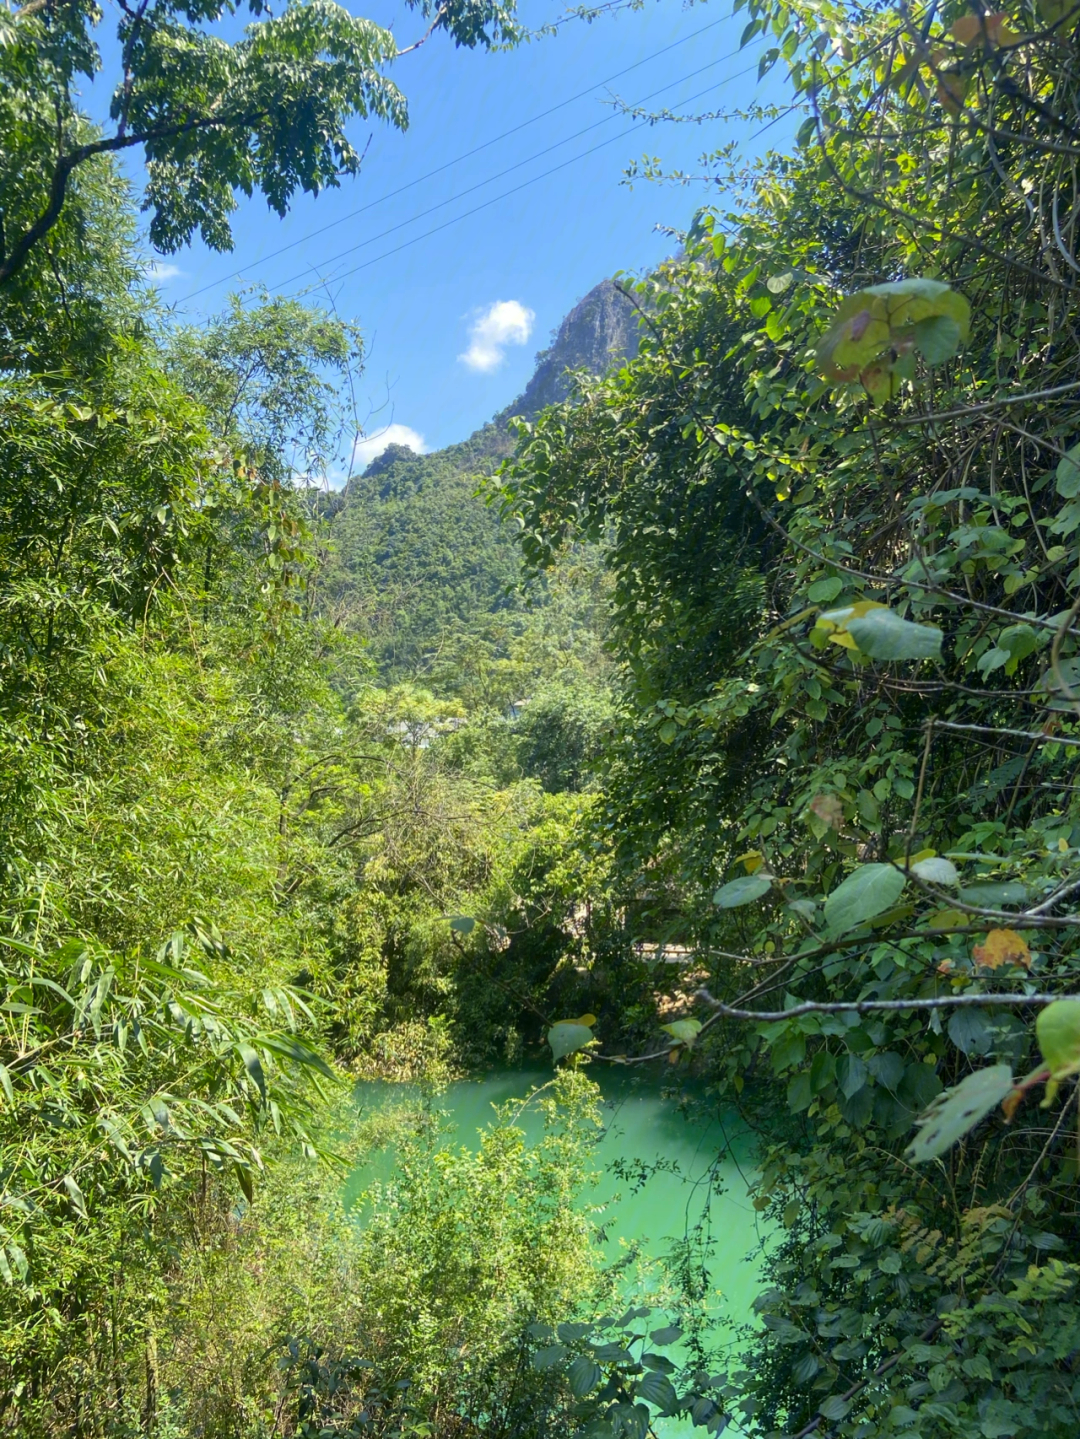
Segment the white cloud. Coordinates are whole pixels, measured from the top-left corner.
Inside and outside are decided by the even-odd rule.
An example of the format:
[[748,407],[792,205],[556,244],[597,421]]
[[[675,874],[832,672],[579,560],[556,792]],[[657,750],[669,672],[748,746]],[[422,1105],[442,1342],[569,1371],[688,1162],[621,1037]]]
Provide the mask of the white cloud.
[[160,283],[184,276],[186,273],[180,267],[168,262],[155,260],[145,267],[145,274],[150,281]]
[[392,444],[406,445],[418,454],[427,453],[427,447],[423,436],[411,427],[398,423],[393,423],[381,429],[357,438],[354,444],[350,473],[360,473]]
[[525,344],[531,336],[535,313],[516,300],[497,301],[479,313],[470,328],[470,344],[468,349],[458,357],[470,369],[486,373],[494,370],[502,363],[506,346]]

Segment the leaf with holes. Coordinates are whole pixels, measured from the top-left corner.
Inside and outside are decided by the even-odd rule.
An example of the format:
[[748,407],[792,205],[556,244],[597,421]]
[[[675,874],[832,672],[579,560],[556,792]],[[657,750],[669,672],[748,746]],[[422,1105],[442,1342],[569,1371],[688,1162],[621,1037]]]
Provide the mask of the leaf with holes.
[[906,1151],[907,1158],[913,1163],[922,1163],[941,1156],[981,1121],[993,1108],[1004,1100],[1014,1086],[1010,1065],[998,1064],[978,1071],[966,1077],[960,1084],[942,1092],[918,1120],[919,1132]]
[[977,967],[993,970],[1006,966],[1015,965],[1030,970],[1032,960],[1029,948],[1022,936],[1012,929],[991,929],[982,943],[973,947],[973,957]]

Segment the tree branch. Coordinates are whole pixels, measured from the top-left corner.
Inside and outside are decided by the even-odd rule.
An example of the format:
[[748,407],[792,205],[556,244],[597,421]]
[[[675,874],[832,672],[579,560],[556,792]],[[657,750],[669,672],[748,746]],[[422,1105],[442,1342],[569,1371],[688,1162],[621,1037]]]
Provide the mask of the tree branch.
[[130,135],[120,134],[84,145],[59,157],[53,174],[48,202],[38,218],[12,246],[10,254],[0,263],[0,285],[7,283],[21,270],[35,245],[48,234],[57,222],[62,211],[71,174],[79,166],[101,154],[113,153],[155,140],[168,139],[183,134],[210,128],[243,128],[252,126],[266,115],[266,110],[244,115],[203,118],[155,128]]
[[950,1008],[1002,1006],[1006,1007],[1043,1006],[1054,1002],[1063,996],[1054,994],[989,994],[985,993],[896,1000],[875,1000],[824,1002],[807,1002],[781,1011],[756,1011],[729,1006],[716,999],[703,987],[696,994],[716,1010],[716,1016],[761,1022],[778,1022],[806,1014],[854,1013],[860,1015],[873,1012],[929,1011]]
[[[1046,1006],[1064,996],[1054,994],[1025,995],[1013,993],[989,994],[983,993],[900,1000],[869,1000],[842,1002],[808,1002],[780,1011],[761,1011],[732,1006],[715,999],[703,986],[694,995],[713,1007],[715,1013],[702,1024],[695,1041],[722,1018],[763,1023],[776,1023],[809,1014],[819,1014],[928,1011],[959,1008]],[[627,1065],[638,1064],[669,1056],[672,1050],[680,1048],[680,1042],[673,1040],[663,1048],[640,1056],[614,1056],[593,1052],[592,1057],[600,1061]]]

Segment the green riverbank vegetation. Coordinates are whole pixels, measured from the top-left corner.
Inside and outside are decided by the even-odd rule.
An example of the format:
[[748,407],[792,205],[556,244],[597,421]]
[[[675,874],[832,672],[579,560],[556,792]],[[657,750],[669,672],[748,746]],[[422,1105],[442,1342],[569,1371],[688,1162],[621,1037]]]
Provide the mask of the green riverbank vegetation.
[[[645,157],[629,178],[704,184],[707,196],[672,260],[622,286],[639,313],[638,353],[536,418],[430,458],[397,453],[331,495],[320,480],[356,424],[347,399],[364,351],[360,329],[319,306],[249,292],[204,326],[178,326],[148,286],[133,194],[112,155],[144,147],[151,242],[167,252],[193,235],[225,248],[234,193],[260,189],[276,209],[359,168],[342,128],[356,114],[404,127],[405,99],[384,73],[393,37],[321,0],[262,18],[233,46],[208,35],[220,6],[121,8],[122,70],[110,129],[78,113],[74,84],[97,65],[91,8],[33,3],[0,13],[0,1432],[40,1439],[428,1436],[642,1439],[671,1422],[771,1439],[1067,1439],[1080,1426],[1080,1032],[1075,897],[1080,891],[1080,428],[1077,424],[1080,15],[1066,0],[1024,0],[1002,15],[956,3],[915,8],[750,0],[744,41],[789,74],[796,138],[748,168],[720,144],[690,177]],[[723,1235],[687,1234],[646,1306],[628,1258],[605,1268],[597,1235],[619,1219],[590,1205],[600,1064],[648,1064],[658,1086],[688,1074],[756,1132],[753,1201],[767,1235],[753,1323],[713,1323],[710,1268]],[[527,1142],[518,1105],[495,1114],[475,1153],[447,1143],[436,1092],[452,1074],[543,1057],[555,1076],[529,1100],[544,1124]],[[455,1],[428,17],[467,47],[522,38],[510,9]],[[356,1078],[412,1079],[426,1097],[361,1124],[348,1095]],[[341,1208],[344,1171],[389,1148],[394,1163],[351,1215]]]

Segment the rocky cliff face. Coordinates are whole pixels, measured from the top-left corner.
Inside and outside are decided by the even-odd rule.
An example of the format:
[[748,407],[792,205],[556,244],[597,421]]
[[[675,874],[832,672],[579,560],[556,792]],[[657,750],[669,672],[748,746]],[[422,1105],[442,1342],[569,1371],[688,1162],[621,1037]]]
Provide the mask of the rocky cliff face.
[[[524,392],[467,441],[436,453],[473,468],[483,459],[501,459],[513,446],[507,431],[508,420],[518,415],[532,420],[547,406],[565,399],[571,390],[569,371],[584,368],[597,375],[605,373],[637,352],[638,329],[634,307],[607,278],[590,291],[563,319],[550,348],[537,355],[537,367]],[[416,456],[408,447],[394,443],[368,465],[363,477],[370,478],[391,470],[397,462]]]
[[637,352],[638,331],[635,309],[609,278],[605,279],[585,296],[565,317],[550,348],[538,355],[537,369],[522,395],[495,419],[502,421],[518,414],[531,419],[547,406],[565,399],[570,391],[569,371],[584,368],[595,374],[602,374]]

